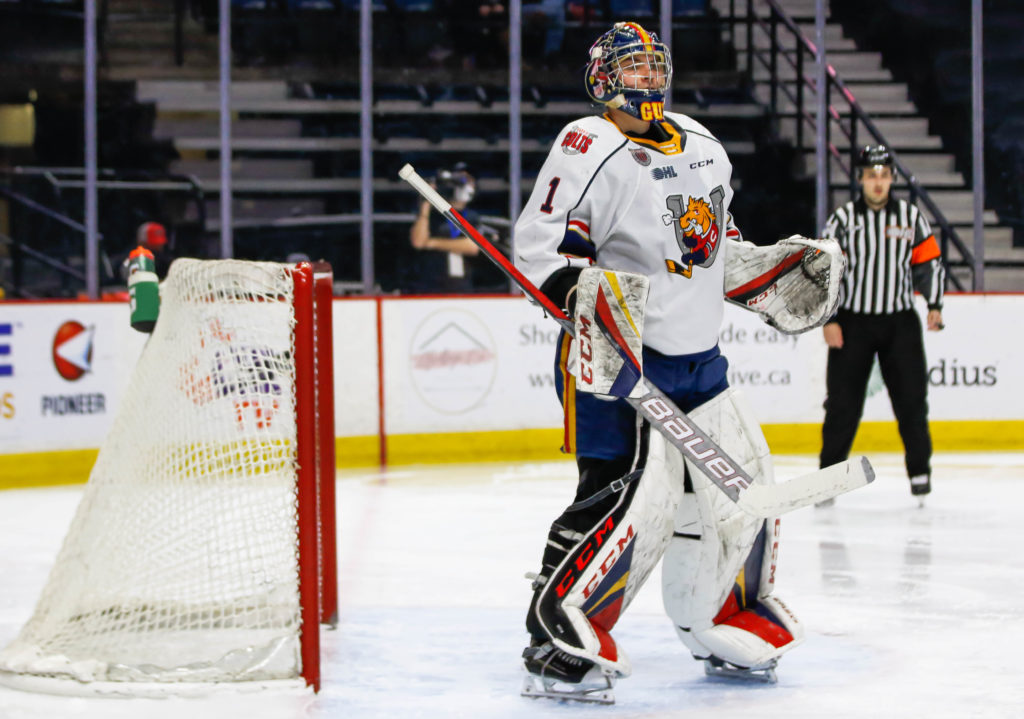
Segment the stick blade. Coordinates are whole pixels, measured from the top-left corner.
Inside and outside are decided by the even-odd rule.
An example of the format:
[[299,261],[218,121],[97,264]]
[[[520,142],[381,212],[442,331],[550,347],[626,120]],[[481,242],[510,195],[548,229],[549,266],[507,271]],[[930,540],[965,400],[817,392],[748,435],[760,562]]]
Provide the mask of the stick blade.
[[866,457],[860,456],[775,485],[755,485],[744,491],[739,500],[740,507],[756,517],[775,517],[826,500],[867,485],[875,480],[875,472]]

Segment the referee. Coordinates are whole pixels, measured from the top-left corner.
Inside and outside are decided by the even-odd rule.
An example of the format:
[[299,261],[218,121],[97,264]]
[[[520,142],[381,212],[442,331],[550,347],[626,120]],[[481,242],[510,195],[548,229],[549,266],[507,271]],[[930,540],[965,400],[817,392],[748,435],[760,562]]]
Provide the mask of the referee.
[[932,446],[927,417],[927,374],[921,324],[913,305],[915,288],[928,300],[927,329],[934,331],[943,329],[941,312],[945,274],[940,251],[927,220],[914,204],[890,196],[894,178],[893,157],[884,145],[864,147],[859,158],[861,197],[836,209],[829,218],[823,235],[838,240],[847,258],[847,269],[842,282],[838,312],[822,329],[828,350],[825,409],[820,466],[825,467],[847,459],[861,419],[870,372],[876,354],[904,445],[906,469],[912,494],[922,497],[930,492],[930,461]]

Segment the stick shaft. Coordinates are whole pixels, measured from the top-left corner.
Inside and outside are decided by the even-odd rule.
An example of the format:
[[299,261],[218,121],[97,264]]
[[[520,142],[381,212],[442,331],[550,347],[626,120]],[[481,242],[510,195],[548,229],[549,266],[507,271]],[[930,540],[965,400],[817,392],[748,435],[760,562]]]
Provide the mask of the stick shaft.
[[[647,391],[641,398],[625,398],[639,413],[723,492],[744,511],[754,516],[772,516],[777,508],[781,513],[825,497],[829,490],[818,486],[810,475],[790,488],[790,495],[807,494],[809,499],[794,496],[776,497],[771,486],[760,485],[703,430],[675,405],[673,401],[649,381],[642,380]],[[575,336],[575,325],[565,314],[484,237],[407,163],[399,173],[400,177],[411,184],[425,199],[477,245],[511,279],[529,296],[537,302],[571,335]],[[831,483],[837,494],[849,489],[834,487],[834,479]]]
[[456,210],[407,163],[399,173],[400,177],[411,184],[430,204],[451,222],[472,241],[514,282],[529,296],[538,303],[568,332],[574,335],[575,331],[574,325],[565,314],[562,309],[558,307],[527,278],[488,240],[482,235]]

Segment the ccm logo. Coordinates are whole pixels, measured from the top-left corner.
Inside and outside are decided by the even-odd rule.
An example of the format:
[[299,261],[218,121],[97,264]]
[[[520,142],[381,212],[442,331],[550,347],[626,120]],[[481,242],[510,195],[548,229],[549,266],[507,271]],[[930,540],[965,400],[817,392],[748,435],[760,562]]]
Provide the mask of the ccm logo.
[[[556,587],[557,596],[561,599],[567,594],[577,579],[586,569],[615,527],[615,521],[613,517],[608,517],[605,522],[595,533],[578,551],[573,561],[569,562],[567,569],[559,581]],[[633,536],[632,527],[630,526],[627,537],[619,543],[620,547]]]
[[660,398],[654,397],[642,402],[642,406],[651,414],[651,418],[657,421],[674,437],[679,440],[687,440],[682,444],[693,458],[700,461],[715,477],[723,481],[724,486],[745,489],[749,486],[749,482],[739,474],[726,458],[721,455],[715,447],[707,446],[702,450],[697,449],[700,444],[710,445],[710,441],[699,435]]
[[713,164],[713,158],[711,159],[703,160],[689,164],[689,169],[697,169],[703,167],[709,166]]
[[773,285],[755,297],[746,302],[747,306],[754,306],[767,300],[771,296],[777,294],[777,284],[773,284]]
[[615,560],[622,556],[624,549],[634,537],[634,531],[631,524],[627,529],[625,536],[609,547],[608,553],[598,567],[584,585],[583,595],[585,599],[590,597],[592,593],[596,590],[600,582],[610,571],[615,564]]
[[579,380],[588,385],[594,384],[593,369],[591,365],[593,358],[593,349],[590,328],[591,323],[588,317],[582,316],[579,317],[581,326],[578,338],[579,364]]

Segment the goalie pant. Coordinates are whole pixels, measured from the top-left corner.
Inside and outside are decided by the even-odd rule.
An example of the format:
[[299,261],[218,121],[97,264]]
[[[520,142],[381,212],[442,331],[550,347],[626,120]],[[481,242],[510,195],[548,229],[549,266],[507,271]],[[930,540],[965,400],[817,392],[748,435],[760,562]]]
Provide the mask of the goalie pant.
[[[779,521],[755,519],[740,511],[657,433],[646,432],[638,468],[619,485],[615,504],[590,531],[581,534],[536,592],[527,622],[532,631],[542,630],[558,649],[595,663],[606,671],[625,677],[631,673],[631,662],[609,633],[663,555],[664,605],[683,642],[697,659],[716,657],[738,667],[755,668],[766,664],[803,641],[802,625],[780,600],[772,596]],[[736,390],[729,389],[695,410],[691,415],[759,482],[773,483],[768,447]]]

